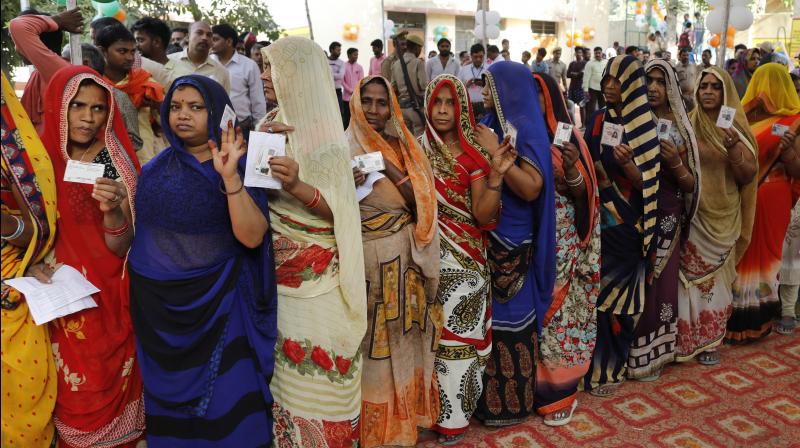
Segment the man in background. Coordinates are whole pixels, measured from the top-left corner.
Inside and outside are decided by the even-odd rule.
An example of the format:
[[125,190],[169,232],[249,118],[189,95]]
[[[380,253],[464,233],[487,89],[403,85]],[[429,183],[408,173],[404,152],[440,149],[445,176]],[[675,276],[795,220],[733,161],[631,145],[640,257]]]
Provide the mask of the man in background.
[[678,80],[681,91],[681,94],[687,106],[687,111],[691,111],[693,109],[694,101],[694,84],[696,77],[696,65],[690,61],[689,57],[690,47],[684,47],[679,50],[678,64],[676,64],[675,69],[678,76]]
[[[185,48],[188,46],[188,39],[189,29],[182,27],[177,27],[172,29],[170,40],[170,44],[180,47]],[[186,45],[183,43],[186,42]]]
[[334,83],[337,98],[344,127],[348,124],[344,122],[345,114],[343,96],[343,90],[342,81],[344,77],[344,62],[340,58],[342,48],[341,43],[334,41],[329,46],[328,63]]
[[173,71],[174,63],[170,63],[167,52],[167,48],[170,40],[170,30],[166,23],[159,19],[150,17],[144,17],[135,22],[131,28],[133,32],[136,43],[136,47],[141,57],[141,67],[149,72],[154,79],[164,87],[165,91],[169,89],[174,79]]
[[704,70],[711,67],[711,59],[712,55],[711,50],[707,49],[702,51],[701,60],[701,64],[696,71],[697,76]]
[[531,69],[530,61],[532,57],[531,53],[526,50],[527,51],[523,51],[522,56],[521,62],[525,65],[528,70],[532,70]]
[[211,45],[213,37],[212,29],[207,23],[200,21],[192,24],[190,28],[189,41],[189,45],[181,52],[168,55],[169,60],[174,61],[174,68],[173,70],[175,78],[186,75],[193,74],[203,75],[215,80],[224,87],[227,92],[230,92],[230,77],[226,68],[217,61],[210,57]]
[[459,73],[459,78],[467,89],[472,106],[475,120],[479,121],[485,113],[483,102],[482,90],[484,86],[483,75],[488,66],[484,62],[484,47],[480,44],[474,44],[470,49],[470,54],[471,62],[469,65],[462,67]]
[[549,70],[549,66],[544,59],[547,54],[547,50],[544,48],[538,48],[535,60],[531,64],[531,69],[533,73],[548,74]]
[[406,53],[392,64],[392,81],[393,87],[398,94],[398,99],[405,123],[415,136],[421,136],[424,130],[425,122],[423,108],[424,101],[423,96],[428,83],[424,62],[419,57],[424,43],[421,37],[417,35],[410,35],[406,40]]
[[344,76],[342,81],[343,89],[343,94],[344,110],[343,119],[346,130],[350,121],[350,100],[359,83],[364,77],[363,67],[357,63],[359,50],[355,48],[348,48],[347,53],[348,60],[344,65]]
[[443,38],[438,41],[437,46],[439,52],[438,56],[428,60],[425,65],[426,73],[428,79],[431,80],[443,73],[450,74],[457,77],[460,70],[460,64],[455,59],[451,51],[451,43],[447,38]]
[[487,64],[487,65],[491,65],[494,62],[500,57],[500,53],[499,48],[495,45],[488,45],[486,52]]
[[586,120],[590,120],[595,110],[605,107],[605,101],[601,90],[601,82],[606,65],[606,61],[603,60],[603,49],[600,47],[594,47],[594,58],[588,61],[584,67],[583,84],[584,95],[587,100],[586,107]]
[[555,79],[562,91],[567,91],[567,84],[566,75],[567,67],[565,63],[560,60],[562,54],[562,50],[559,46],[553,49],[552,58],[547,61],[548,74]]
[[407,42],[406,39],[408,32],[406,31],[402,31],[391,37],[395,51],[383,61],[381,65],[381,72],[384,78],[392,82],[392,67],[394,62],[400,58],[400,56],[404,55],[406,51],[406,46]]
[[459,59],[461,68],[462,67],[469,65],[471,63],[470,56],[468,51],[464,50],[459,53]]
[[381,65],[386,58],[386,56],[383,51],[383,41],[379,39],[376,39],[371,42],[372,52],[373,50],[373,56],[370,60],[369,72],[369,76],[381,76]]

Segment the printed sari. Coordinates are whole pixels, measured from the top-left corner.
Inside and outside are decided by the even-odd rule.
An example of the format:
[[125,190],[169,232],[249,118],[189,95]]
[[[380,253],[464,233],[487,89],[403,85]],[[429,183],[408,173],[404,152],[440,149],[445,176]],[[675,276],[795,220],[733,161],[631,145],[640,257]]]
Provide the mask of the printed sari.
[[[590,149],[595,165],[601,203],[601,290],[597,302],[597,339],[591,367],[584,380],[584,390],[591,390],[608,383],[621,383],[625,378],[627,362],[637,323],[644,308],[646,276],[651,272],[658,212],[657,208],[661,160],[655,124],[648,104],[643,66],[632,56],[617,56],[609,61],[603,77],[614,76],[621,84],[621,116],[611,107],[597,112],[587,123],[585,139]],[[638,189],[626,178],[622,168],[615,160],[612,147],[601,143],[604,123],[616,123],[624,128],[622,143],[626,143],[634,150],[633,161],[642,174],[642,190]]]
[[[723,135],[715,123],[700,106],[689,115],[697,137],[700,165],[702,173],[698,210],[690,224],[688,238],[681,251],[676,358],[679,362],[688,361],[698,354],[713,349],[721,343],[726,331],[726,324],[733,308],[731,288],[736,276],[735,265],[749,244],[754,219],[757,181],[741,186],[736,183],[722,139]],[[731,77],[721,69],[712,66],[701,73],[696,82],[695,99],[699,105],[699,83],[706,74],[712,74],[722,82],[724,90],[723,104],[736,110],[733,128],[739,133],[740,139],[755,156],[757,147]]]
[[[161,109],[163,128],[171,145],[143,168],[136,197],[137,225],[128,264],[131,286],[131,313],[136,336],[146,402],[147,441],[150,447],[268,446],[272,438],[272,397],[267,386],[273,370],[273,354],[276,337],[276,297],[270,235],[266,234],[260,248],[247,249],[233,235],[227,197],[218,190],[222,180],[210,160],[201,163],[185,147],[169,126],[169,107],[172,96],[178,88],[194,87],[203,97],[208,115],[208,137],[220,145],[220,125],[225,107],[232,105],[223,87],[205,76],[190,75],[174,80]],[[265,189],[247,188],[246,192],[266,217],[268,213],[267,196]],[[245,157],[240,160],[240,177],[244,179]]]
[[[442,325],[441,305],[435,300],[439,281],[439,239],[436,221],[436,200],[432,172],[428,161],[411,132],[406,128],[398,102],[390,84],[383,77],[366,77],[356,88],[350,101],[351,120],[347,133],[352,156],[379,151],[385,159],[408,174],[417,200],[413,213],[399,190],[388,178],[377,179],[368,195],[360,201],[361,223],[367,286],[367,334],[361,345],[364,360],[362,376],[361,434],[360,443],[361,447],[392,446],[415,446],[417,439],[417,428],[432,428],[439,415],[438,387],[433,365]],[[367,121],[361,102],[361,91],[367,84],[384,86],[389,97],[390,118],[383,135],[375,131]]]
[[472,215],[471,182],[488,175],[491,169],[486,151],[476,143],[474,133],[475,124],[467,91],[463,84],[455,76],[444,74],[434,79],[426,88],[425,107],[427,117],[431,116],[435,99],[440,89],[450,89],[455,100],[454,104],[460,145],[464,153],[454,159],[429,119],[426,132],[420,139],[432,166],[438,203],[438,221],[441,239],[440,278],[436,301],[443,305],[443,330],[436,355],[435,366],[439,384],[440,411],[435,430],[444,435],[454,436],[466,432],[483,390],[482,376],[491,352],[491,287],[486,255],[486,232],[495,226],[480,227]]
[[[696,139],[684,103],[677,74],[672,65],[665,61],[656,59],[647,64],[645,71],[659,70],[664,75],[668,104],[672,117],[662,117],[672,120],[671,141],[679,151],[686,151],[687,169],[695,178],[695,188],[691,194],[686,195],[681,191],[677,180],[668,167],[663,172],[658,193],[659,214],[656,235],[656,249],[652,282],[646,286],[644,307],[636,329],[628,360],[628,377],[636,379],[650,377],[657,374],[667,364],[675,360],[678,308],[678,274],[680,263],[680,252],[687,235],[688,227],[696,212],[700,193],[699,156]],[[659,119],[654,115],[653,120]]]
[[142,437],[144,429],[144,404],[139,366],[136,360],[136,347],[129,309],[129,277],[125,275],[124,260],[109,250],[104,240],[103,215],[91,193],[94,186],[63,181],[67,160],[67,114],[70,103],[84,80],[92,81],[107,91],[108,111],[107,123],[100,130],[97,137],[104,139],[105,147],[93,162],[106,164],[104,176],[122,182],[127,190],[132,213],[135,218],[134,202],[139,165],[118,111],[112,87],[90,68],[83,66],[69,66],[58,71],[50,81],[45,100],[44,129],[41,137],[53,163],[57,193],[58,231],[55,246],[55,261],[73,266],[101,291],[92,296],[98,306],[60,318],[50,324],[52,346],[59,377],[55,422],[61,445],[80,447],[101,445],[116,446],[130,444]]
[[274,442],[277,447],[329,447],[350,446],[357,442],[360,432],[362,341],[367,328],[367,300],[360,217],[351,168],[348,143],[343,131],[333,83],[324,53],[318,45],[306,38],[286,37],[263,49],[266,60],[270,62],[279,108],[275,119],[297,129],[289,135],[285,153],[299,164],[299,179],[318,189],[333,213],[333,224],[315,215],[297,199],[282,190],[270,197],[270,220],[273,232],[278,298],[278,338],[275,353],[275,370],[270,386],[274,399]]
[[[57,376],[52,354],[48,326],[34,324],[24,297],[19,292],[3,283],[0,310],[2,330],[2,389],[4,393],[2,409],[2,435],[0,446],[49,447],[54,442],[55,431],[52,416],[56,401]],[[3,238],[2,243],[2,280],[21,277],[29,266],[43,261],[52,247],[56,233],[56,195],[54,174],[50,159],[6,76],[2,73],[2,100],[0,114],[2,129],[2,188],[0,192],[3,212],[21,218],[27,213],[26,225],[33,226],[34,232],[30,242],[26,248],[14,246]],[[23,203],[17,203],[17,194]]]
[[[556,276],[552,302],[543,320],[536,351],[537,362],[534,401],[537,412],[544,415],[571,408],[576,398],[579,382],[588,371],[597,336],[596,303],[600,290],[600,207],[595,170],[588,147],[577,129],[573,127],[571,141],[581,151],[576,167],[581,174],[586,196],[580,203],[570,196],[566,188],[561,150],[552,145],[550,149],[554,176],[553,182],[556,224],[555,231]],[[571,123],[559,86],[551,76],[536,73],[534,77],[545,100],[544,115],[549,137],[555,134],[559,122]],[[585,234],[579,231],[578,218],[583,215],[588,223]],[[579,206],[585,207],[585,211],[580,211]]]
[[476,415],[488,425],[500,426],[521,422],[530,415],[534,407],[534,388],[535,376],[534,341],[551,302],[556,270],[554,185],[549,140],[538,102],[538,90],[529,70],[520,63],[503,61],[492,64],[483,76],[493,93],[494,108],[488,110],[482,121],[494,131],[500,142],[511,127],[517,129],[516,146],[518,167],[523,163],[531,165],[542,177],[543,185],[538,198],[530,203],[516,195],[505,183],[501,192],[502,207],[497,228],[490,233],[488,255],[492,285],[492,351],[483,379],[485,392],[480,401]]
[[726,342],[739,343],[757,340],[769,334],[774,320],[780,316],[780,300],[778,294],[778,274],[780,270],[782,249],[793,206],[800,194],[800,180],[792,178],[788,175],[780,158],[779,144],[781,137],[772,133],[773,124],[785,125],[795,133],[800,127],[800,100],[785,66],[775,63],[770,63],[759,67],[755,72],[742,102],[743,109],[750,117],[760,112],[769,116],[758,121],[750,120],[750,125],[758,147],[758,190],[751,242],[736,268],[738,275],[733,287],[733,309],[727,325]]

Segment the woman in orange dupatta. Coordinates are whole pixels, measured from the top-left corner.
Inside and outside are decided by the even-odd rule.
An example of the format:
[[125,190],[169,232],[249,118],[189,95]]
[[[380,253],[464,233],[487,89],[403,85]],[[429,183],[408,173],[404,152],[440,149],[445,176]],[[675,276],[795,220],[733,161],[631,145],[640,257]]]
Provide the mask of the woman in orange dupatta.
[[780,270],[782,246],[791,217],[791,210],[800,192],[800,145],[797,139],[797,133],[800,126],[800,101],[790,76],[785,66],[775,63],[769,63],[758,68],[752,78],[742,102],[753,133],[758,143],[758,188],[755,217],[751,241],[743,257],[737,265],[737,279],[733,286],[733,312],[727,323],[726,343],[741,343],[756,340],[769,334],[773,321],[779,316],[780,304],[778,296],[778,274]]
[[347,134],[352,156],[375,152],[382,154],[387,169],[365,175],[355,166],[354,174],[360,198],[361,225],[366,273],[368,330],[361,346],[363,356],[361,446],[415,446],[417,439],[417,428],[430,428],[436,423],[439,413],[438,388],[433,366],[443,319],[441,305],[435,300],[439,281],[439,238],[436,220],[437,208],[433,175],[427,158],[404,123],[397,99],[388,82],[383,77],[366,77],[357,87],[350,102],[351,119]]

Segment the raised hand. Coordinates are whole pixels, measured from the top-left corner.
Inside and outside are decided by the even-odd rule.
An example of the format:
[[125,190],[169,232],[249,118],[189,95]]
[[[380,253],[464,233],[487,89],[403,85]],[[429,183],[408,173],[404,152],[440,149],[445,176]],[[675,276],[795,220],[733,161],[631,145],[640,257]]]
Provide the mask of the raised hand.
[[354,179],[355,184],[357,187],[363,185],[366,180],[366,176],[357,166],[352,168]]
[[66,31],[72,33],[80,34],[83,32],[84,22],[80,9],[76,7],[62,12],[51,17],[56,23],[61,31]]
[[283,185],[283,189],[291,194],[294,189],[299,183],[298,172],[299,174],[299,165],[292,158],[285,156],[278,156],[270,158],[269,162],[273,177],[274,177],[281,181]]
[[127,196],[127,191],[123,183],[106,178],[97,178],[93,188],[92,197],[99,202],[99,208],[104,214],[115,210],[119,208]]
[[665,139],[660,141],[660,153],[663,161],[668,165],[666,168],[673,169],[678,169],[682,163],[679,152],[677,148],[670,139]]
[[294,127],[285,124],[277,121],[263,123],[259,128],[258,131],[263,132],[285,134],[294,131]]
[[577,147],[572,143],[568,141],[564,141],[561,148],[562,156],[562,166],[565,171],[569,168],[573,167],[579,158],[580,154]]
[[213,140],[209,140],[208,144],[212,154],[213,164],[215,169],[223,179],[223,181],[230,180],[238,175],[238,163],[240,159],[247,151],[243,136],[240,128],[233,129],[233,124],[230,120],[227,125],[227,129],[224,128],[221,136],[221,148],[218,148],[216,144]]
[[613,147],[613,154],[616,161],[620,166],[622,166],[632,162],[633,156],[633,150],[629,145],[625,144],[621,144]]
[[500,146],[497,135],[492,129],[483,124],[479,124],[475,127],[474,132],[477,143],[487,150],[487,151],[492,156]]
[[786,151],[788,149],[793,149],[795,140],[797,136],[794,132],[787,130],[781,138],[778,147],[780,152]]
[[493,169],[500,174],[503,175],[514,165],[517,158],[517,151],[509,142],[509,137],[506,135],[502,143],[492,156],[492,169]]
[[738,132],[732,127],[730,128],[723,128],[721,129],[724,135],[723,142],[725,148],[729,149],[736,145],[740,140]]

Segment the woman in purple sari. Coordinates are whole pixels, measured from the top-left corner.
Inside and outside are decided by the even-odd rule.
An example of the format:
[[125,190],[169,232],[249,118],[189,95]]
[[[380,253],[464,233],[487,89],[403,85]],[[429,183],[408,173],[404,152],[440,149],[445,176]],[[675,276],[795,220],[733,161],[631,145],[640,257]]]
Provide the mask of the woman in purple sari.
[[176,79],[166,96],[161,111],[162,128],[171,146],[149,162],[141,174],[136,202],[137,218],[136,233],[128,259],[131,279],[131,312],[137,339],[137,350],[144,386],[148,446],[155,447],[269,446],[272,438],[272,398],[268,386],[273,370],[273,354],[276,338],[276,297],[266,190],[243,187],[245,145],[239,130],[233,131],[234,122],[220,123],[231,103],[223,87],[205,76],[190,75]]

